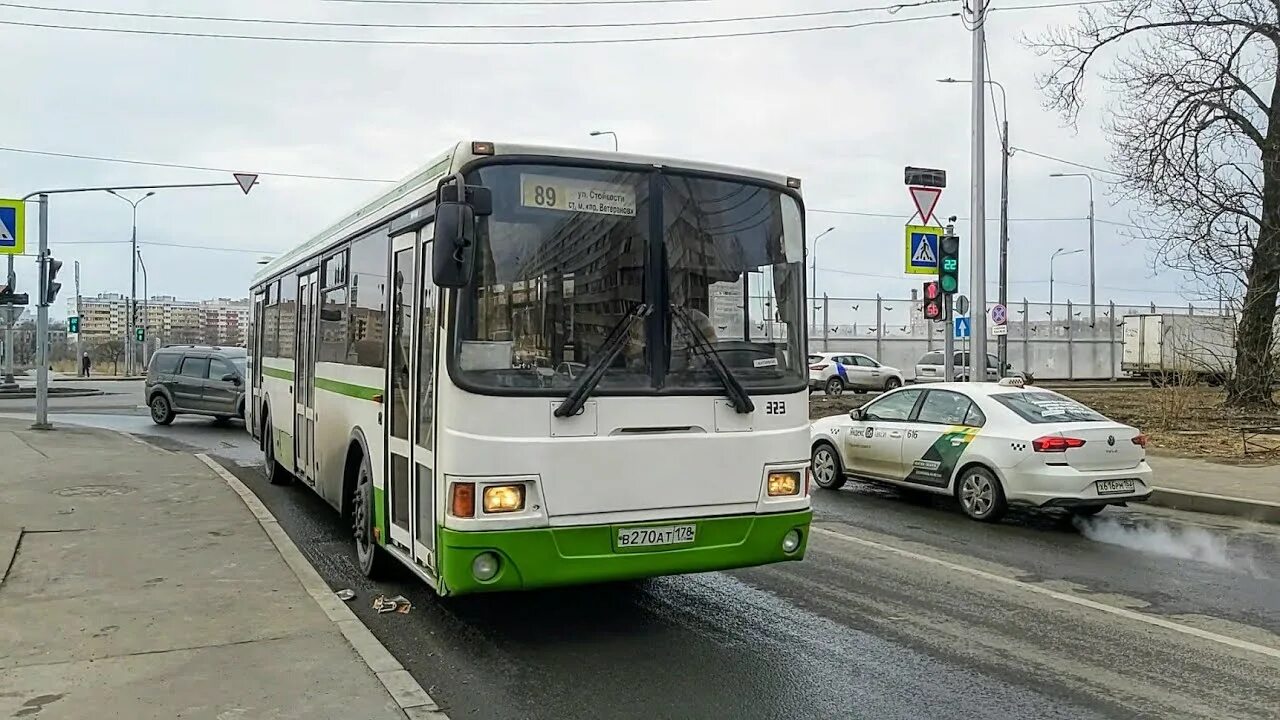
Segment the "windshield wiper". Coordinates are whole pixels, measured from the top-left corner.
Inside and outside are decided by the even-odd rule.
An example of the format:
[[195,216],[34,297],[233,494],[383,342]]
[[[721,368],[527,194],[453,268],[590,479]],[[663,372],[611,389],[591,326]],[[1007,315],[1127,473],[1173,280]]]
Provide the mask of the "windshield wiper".
[[706,337],[688,317],[684,309],[672,307],[672,317],[679,321],[685,333],[689,335],[700,352],[707,357],[709,362],[725,389],[736,411],[742,414],[754,412],[754,404],[749,395],[733,373],[726,367],[722,359]]
[[650,304],[641,303],[629,310],[610,332],[599,348],[599,357],[584,373],[581,379],[565,399],[556,409],[553,414],[557,417],[566,417],[575,415],[582,409],[586,399],[603,378],[606,371],[623,347],[635,322],[650,315],[653,309]]

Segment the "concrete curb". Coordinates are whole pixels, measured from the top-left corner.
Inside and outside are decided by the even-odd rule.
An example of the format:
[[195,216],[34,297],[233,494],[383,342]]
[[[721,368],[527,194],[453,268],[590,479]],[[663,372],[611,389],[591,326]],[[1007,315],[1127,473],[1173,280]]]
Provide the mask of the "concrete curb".
[[1148,501],[1149,504],[1181,510],[1240,517],[1260,522],[1280,524],[1280,503],[1221,495],[1166,488],[1154,487],[1152,495]]
[[194,454],[235,491],[260,524],[306,591],[337,627],[405,714],[408,720],[449,720],[447,715],[358,618],[333,592],[256,495],[232,474],[205,453]]

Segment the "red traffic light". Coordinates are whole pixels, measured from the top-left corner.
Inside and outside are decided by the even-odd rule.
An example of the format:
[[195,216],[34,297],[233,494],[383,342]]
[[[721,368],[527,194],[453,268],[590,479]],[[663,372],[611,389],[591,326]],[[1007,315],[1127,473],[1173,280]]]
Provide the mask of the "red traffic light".
[[938,282],[932,281],[924,283],[924,294],[926,299],[933,299],[939,296],[941,292],[941,290]]

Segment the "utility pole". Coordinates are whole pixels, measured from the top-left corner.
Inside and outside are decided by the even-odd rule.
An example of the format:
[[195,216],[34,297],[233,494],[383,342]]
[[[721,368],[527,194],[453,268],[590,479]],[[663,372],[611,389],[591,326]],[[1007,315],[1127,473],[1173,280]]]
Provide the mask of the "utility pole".
[[969,377],[977,382],[986,378],[986,323],[985,196],[985,32],[986,6],[981,4],[986,0],[967,0],[974,4],[970,7],[972,27],[972,127],[971,150],[972,169],[971,173],[972,193],[970,210],[971,220],[971,242],[970,255],[972,264],[970,293],[972,302],[971,325],[972,346]]
[[[1007,103],[1006,99],[1004,116],[1001,135],[1002,147],[1000,234],[999,280],[998,303],[1007,310],[1008,304],[1008,189],[1008,171],[1010,155],[1010,145]],[[1003,378],[1007,364],[1007,345],[1008,337],[1007,333],[997,336],[999,376]],[[1004,91],[1001,86],[1002,96]]]
[[40,430],[52,429],[48,419],[48,375],[49,369],[47,357],[48,347],[48,270],[50,258],[48,248],[48,195],[42,193],[38,195],[39,213],[38,270],[39,276],[38,287],[39,297],[37,306],[36,347],[37,373],[36,416],[32,428]]
[[109,189],[106,192],[130,204],[132,209],[131,254],[131,290],[129,303],[127,308],[128,326],[125,333],[125,375],[134,375],[135,359],[136,351],[134,337],[137,325],[137,300],[136,296],[137,286],[138,259],[137,236],[137,207],[141,202],[157,193],[151,191],[136,200],[131,200]]
[[77,259],[74,264],[75,298],[75,314],[78,319],[75,360],[75,365],[77,369],[82,368],[82,360],[84,351],[82,341],[83,333],[81,309],[80,263]]

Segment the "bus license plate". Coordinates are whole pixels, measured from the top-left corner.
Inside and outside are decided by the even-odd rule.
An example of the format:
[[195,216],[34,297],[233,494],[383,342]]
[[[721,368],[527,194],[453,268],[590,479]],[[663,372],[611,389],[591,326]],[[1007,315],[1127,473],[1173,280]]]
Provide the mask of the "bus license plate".
[[1095,482],[1098,495],[1120,494],[1133,493],[1135,489],[1135,484],[1133,480],[1105,480]]
[[694,541],[696,525],[685,525],[637,528],[622,528],[618,529],[617,546],[621,548],[648,546],[657,546],[690,543]]

